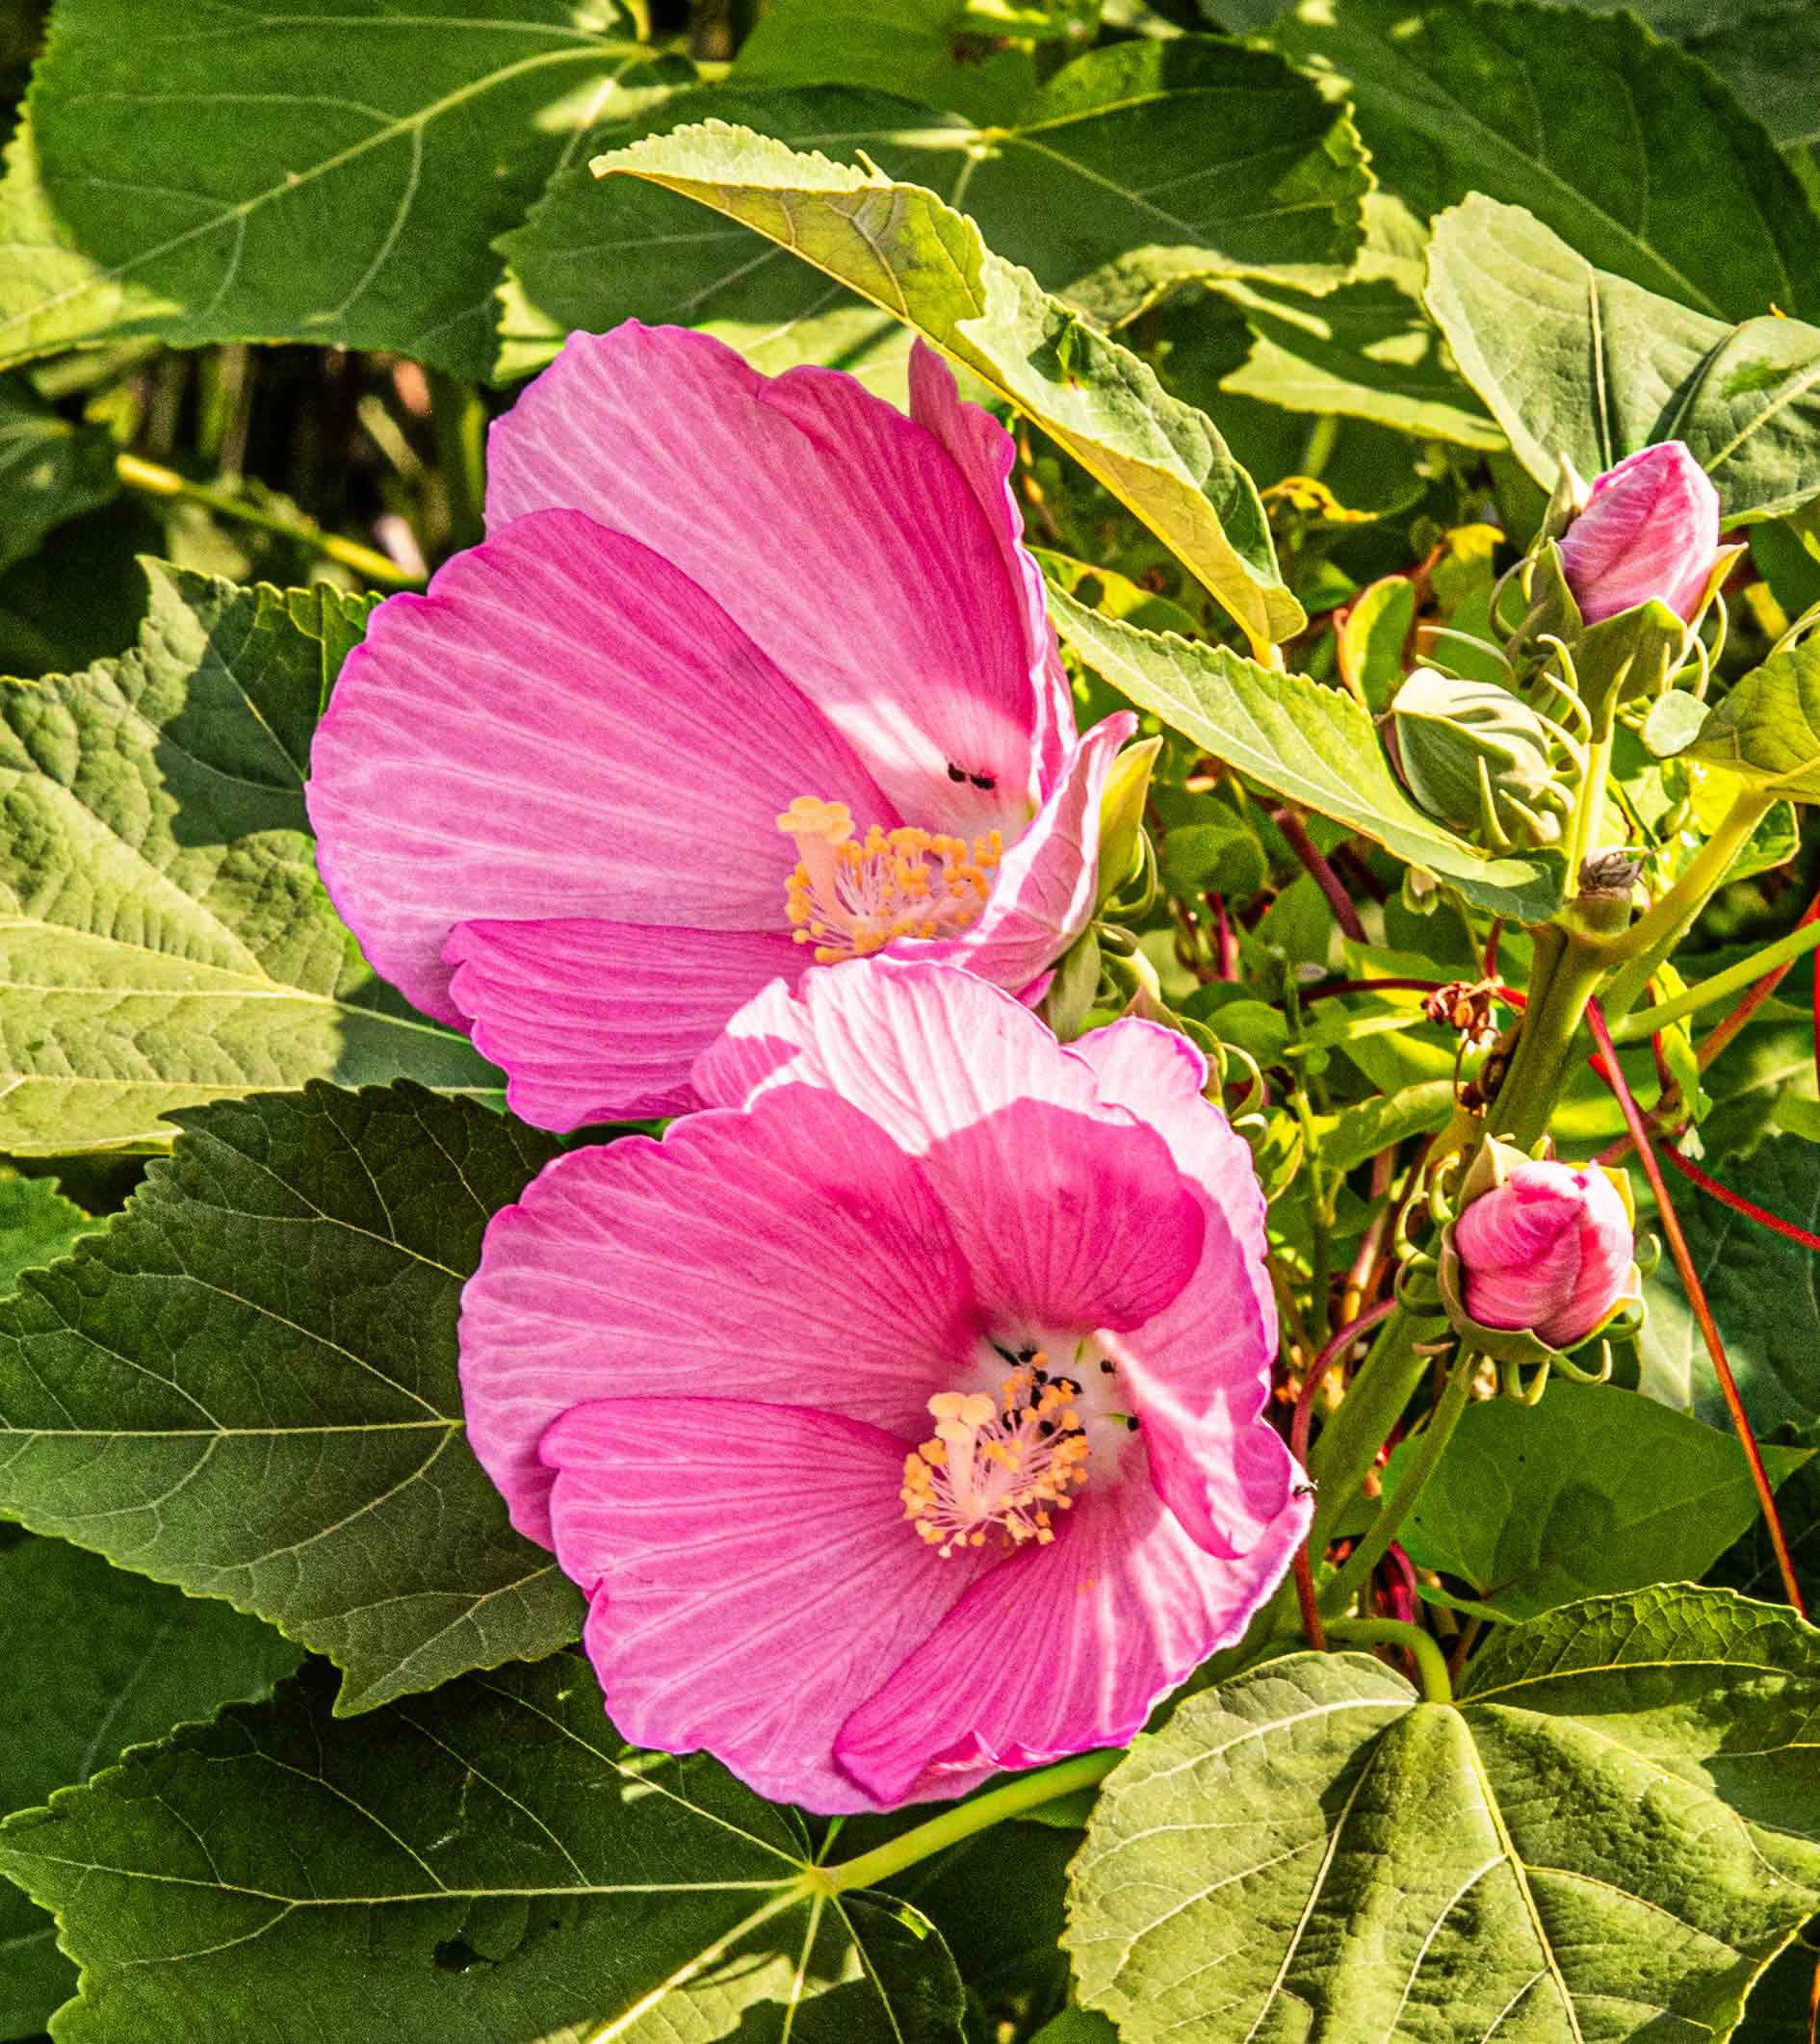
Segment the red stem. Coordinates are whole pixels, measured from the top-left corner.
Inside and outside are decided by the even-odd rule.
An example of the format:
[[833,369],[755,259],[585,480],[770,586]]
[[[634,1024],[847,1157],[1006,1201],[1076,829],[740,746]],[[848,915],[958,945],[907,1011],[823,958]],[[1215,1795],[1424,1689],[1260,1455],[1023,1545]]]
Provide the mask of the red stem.
[[1787,1600],[1798,1615],[1806,1617],[1806,1610],[1766,1470],[1714,1320],[1697,1274],[1642,1116],[1624,1074],[1598,999],[1589,999],[1586,1019],[1603,1058],[1604,1075],[1618,1100],[1654,1195],[1660,1216],[1681,1281],[1712,1360],[1734,1427],[1748,1461]]
[[1366,935],[1357,908],[1332,866],[1313,843],[1300,818],[1287,809],[1273,812],[1274,822],[1297,858],[1321,890],[1342,933],[1352,941],[1364,943]]
[[[1290,1450],[1298,1465],[1306,1463],[1313,1403],[1329,1372],[1347,1348],[1394,1310],[1394,1298],[1379,1303],[1340,1329],[1327,1343],[1306,1374],[1295,1407],[1290,1429]],[[1298,1547],[1294,1567],[1295,1585],[1306,1638],[1316,1650],[1325,1650],[1325,1636],[1315,1600],[1312,1556],[1307,1539]]]

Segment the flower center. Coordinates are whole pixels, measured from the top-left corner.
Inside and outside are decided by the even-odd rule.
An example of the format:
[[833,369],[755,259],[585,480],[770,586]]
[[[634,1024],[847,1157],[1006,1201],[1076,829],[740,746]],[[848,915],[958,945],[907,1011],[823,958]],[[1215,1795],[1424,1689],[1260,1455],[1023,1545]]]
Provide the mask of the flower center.
[[787,912],[797,944],[816,944],[815,961],[824,964],[878,951],[897,938],[932,939],[959,934],[977,921],[990,895],[991,876],[1004,849],[998,830],[969,841],[905,825],[887,832],[875,824],[859,840],[847,806],[803,794],[776,818],[778,828],[796,841],[799,862],[786,883]]
[[901,1495],[906,1516],[922,1539],[947,1557],[957,1547],[984,1545],[989,1529],[1000,1529],[1008,1545],[1053,1540],[1053,1514],[1072,1509],[1072,1495],[1087,1481],[1090,1445],[1077,1406],[1082,1387],[1072,1378],[1049,1374],[1045,1353],[1036,1350],[1022,1357],[995,1398],[987,1393],[944,1392],[928,1400],[935,1436],[906,1456]]

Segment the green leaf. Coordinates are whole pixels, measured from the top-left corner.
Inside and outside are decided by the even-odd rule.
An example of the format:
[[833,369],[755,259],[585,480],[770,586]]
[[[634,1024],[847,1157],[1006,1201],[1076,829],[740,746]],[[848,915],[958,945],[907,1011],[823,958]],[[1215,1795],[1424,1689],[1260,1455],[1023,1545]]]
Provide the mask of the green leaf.
[[70,424],[40,400],[21,378],[0,378],[0,572],[34,554],[54,526],[109,503],[118,492],[113,442],[103,427]]
[[16,1289],[21,1272],[53,1261],[66,1255],[76,1239],[100,1226],[58,1192],[55,1178],[0,1177],[0,1297]]
[[[8,1669],[8,1738],[0,1744],[0,1811],[41,1803],[59,1787],[83,1783],[129,1746],[164,1737],[177,1723],[210,1715],[221,1703],[259,1696],[298,1666],[299,1651],[271,1629],[218,1604],[202,1603],[117,1571],[101,1560],[59,1541],[27,1539],[0,1553],[0,1665]],[[56,1949],[54,1924],[15,1890],[0,1888],[0,2036],[12,2038],[41,2032],[54,2009],[76,1991],[75,1969]]]
[[[1696,1274],[1707,1297],[1749,1416],[1760,1434],[1786,1423],[1808,1427],[1820,1418],[1820,1296],[1816,1296],[1814,1252],[1773,1232],[1677,1178],[1670,1187]],[[1649,1395],[1726,1430],[1729,1417],[1705,1348],[1670,1258],[1646,1282],[1646,1320],[1639,1347],[1642,1387]],[[1764,1209],[1812,1232],[1820,1232],[1820,1145],[1785,1134],[1764,1142],[1747,1157],[1729,1159],[1719,1174],[1729,1188]]]
[[1013,121],[1035,89],[1036,67],[1029,48],[1006,41],[995,49],[981,40],[967,40],[966,0],[770,0],[727,74],[734,88],[762,91],[821,85],[847,85],[895,93],[986,123]]
[[1708,712],[1694,741],[1679,755],[1684,759],[1724,767],[1764,790],[1800,802],[1820,801],[1820,644],[1810,639],[1772,658],[1741,678]]
[[455,1366],[460,1288],[478,1263],[483,1226],[556,1152],[554,1140],[471,1102],[441,1100],[409,1085],[353,1095],[315,1084],[301,1095],[270,1095],[188,1112],[171,1156],[156,1160],[122,1216],[0,1307],[0,1513],[105,1554],[119,1565],[258,1615],[347,1670],[342,1708],[363,1710],[474,1668],[547,1652],[576,1632],[580,1600],[548,1555],[509,1530],[505,1506],[466,1446]]
[[594,159],[599,175],[625,174],[680,194],[759,231],[903,321],[1054,438],[1162,539],[1260,644],[1295,633],[1305,618],[1282,581],[1258,490],[1204,415],[1165,394],[1150,368],[1042,291],[1030,274],[988,251],[973,222],[918,186],[795,152],[766,137],[709,121]]
[[[1129,316],[1182,275],[1255,275],[1326,282],[1358,246],[1364,157],[1346,117],[1277,57],[1206,38],[1124,43],[1092,52],[1058,71],[1020,115],[989,127],[912,102],[917,74],[856,63],[851,39],[831,73],[862,88],[788,89],[805,82],[788,66],[749,72],[749,56],[784,17],[768,14],[734,69],[731,86],[681,94],[647,116],[605,126],[589,142],[609,151],[714,117],[851,165],[864,157],[898,182],[925,187],[976,220],[985,245],[1103,324]],[[539,364],[573,327],[603,328],[630,316],[704,326],[744,349],[767,370],[814,359],[881,375],[902,331],[733,222],[717,232],[675,194],[627,183],[599,188],[580,167],[556,179],[523,228],[501,239],[512,270],[505,295],[503,369],[517,373]]]
[[1369,1160],[1382,1151],[1417,1135],[1434,1133],[1445,1126],[1454,1112],[1456,1090],[1451,1078],[1423,1081],[1343,1107],[1334,1118],[1315,1117],[1321,1132],[1321,1160],[1328,1168],[1345,1173]]
[[1679,437],[1712,477],[1729,521],[1781,516],[1820,492],[1820,329],[1796,320],[1763,316],[1728,325],[1595,267],[1523,209],[1474,196],[1440,219],[1430,246],[1427,301],[1467,378],[1484,398],[1524,467],[1543,485],[1552,487],[1564,453],[1588,479],[1647,444]]
[[1755,1975],[1813,1910],[1820,1887],[1820,1760],[1802,1727],[1820,1701],[1820,1637],[1786,1611],[1683,1587],[1584,1602],[1496,1635],[1471,1666],[1458,1707],[1425,1702],[1384,1665],[1356,1654],[1296,1654],[1183,1702],[1161,1732],[1142,1735],[1105,1785],[1075,1871],[1068,1934],[1082,2001],[1112,2017],[1123,2044],[1193,2036],[1197,2044],[1283,2044],[1318,2035],[1395,2044],[1507,2036],[1532,2044],[1582,2044],[1646,2035],[1687,2040],[1728,2034]]
[[1405,678],[1405,649],[1412,642],[1417,611],[1417,588],[1409,576],[1392,575],[1368,585],[1350,607],[1337,634],[1337,655],[1342,677],[1375,714],[1383,714]]
[[1481,908],[1527,920],[1545,919],[1561,901],[1560,860],[1546,852],[1493,859],[1453,835],[1416,806],[1392,775],[1369,714],[1351,695],[1294,673],[1265,668],[1226,649],[1146,633],[1118,620],[1097,615],[1052,587],[1049,599],[1060,632],[1079,657],[1120,691],[1223,762],[1279,793],[1369,836],[1395,855],[1444,879]]
[[405,1074],[439,1089],[490,1093],[499,1078],[464,1039],[423,1019],[372,974],[318,880],[302,794],[311,734],[325,688],[363,624],[367,604],[323,587],[288,593],[234,585],[150,563],[151,602],[136,652],[36,686],[0,685],[0,1149],[26,1155],[169,1144],[172,1110],[216,1097],[329,1077],[356,1086]]
[[218,0],[149,12],[141,0],[61,0],[0,191],[0,238],[9,249],[0,295],[0,362],[131,333],[180,343],[277,339],[401,350],[465,375],[489,372],[498,267],[488,240],[515,222],[615,100],[620,76],[645,59],[637,44],[602,34],[616,15],[610,0],[296,0],[264,14]]
[[1439,336],[1417,300],[1388,275],[1347,282],[1321,298],[1300,296],[1265,282],[1228,282],[1223,293],[1243,310],[1256,340],[1247,360],[1223,380],[1226,391],[1298,412],[1356,417],[1426,439],[1441,439],[1474,449],[1496,450],[1505,446],[1504,434],[1444,355]]
[[[1616,1385],[1584,1385],[1556,1382],[1534,1409],[1501,1398],[1470,1405],[1398,1538],[1417,1565],[1461,1578],[1503,1618],[1524,1618],[1583,1596],[1698,1577],[1758,1515],[1747,1460],[1735,1437]],[[1771,1447],[1762,1450],[1774,1482],[1808,1461],[1809,1450]],[[1386,1486],[1395,1485],[1413,1451],[1407,1441],[1393,1455]]]
[[0,1868],[59,1915],[65,1939],[84,1967],[84,1996],[60,2018],[60,2044],[177,2044],[255,2034],[266,2044],[378,2037],[400,2044],[461,2038],[638,2044],[959,2044],[963,1990],[938,1935],[910,1905],[864,1894],[834,1895],[812,1871],[800,1822],[756,1798],[711,1760],[637,1752],[616,1740],[586,1663],[563,1657],[468,1679],[350,1726],[331,1718],[326,1684],[311,1669],[266,1705],[230,1710],[0,1829]]
[[[1308,0],[1269,33],[1278,50],[1346,79],[1378,181],[1422,220],[1474,193],[1526,206],[1593,264],[1720,320],[1745,319],[1776,304],[1790,312],[1820,309],[1820,241],[1803,186],[1764,134],[1707,68],[1624,16],[1598,19],[1527,5],[1395,0]],[[1663,179],[1669,165],[1679,202],[1665,201]]]

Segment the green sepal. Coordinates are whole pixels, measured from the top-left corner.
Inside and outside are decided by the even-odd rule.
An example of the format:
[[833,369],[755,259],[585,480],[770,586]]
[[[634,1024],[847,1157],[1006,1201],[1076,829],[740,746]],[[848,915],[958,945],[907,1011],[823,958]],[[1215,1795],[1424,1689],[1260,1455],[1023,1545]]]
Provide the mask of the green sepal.
[[1391,704],[1389,726],[1394,763],[1410,793],[1427,813],[1460,831],[1502,832],[1507,841],[1547,844],[1559,839],[1567,797],[1556,778],[1551,737],[1542,717],[1517,695],[1495,684],[1447,675],[1426,666],[1410,675]]
[[1127,746],[1117,757],[1108,775],[1100,808],[1100,851],[1096,913],[1138,876],[1143,866],[1141,833],[1153,770],[1163,742],[1157,736]]

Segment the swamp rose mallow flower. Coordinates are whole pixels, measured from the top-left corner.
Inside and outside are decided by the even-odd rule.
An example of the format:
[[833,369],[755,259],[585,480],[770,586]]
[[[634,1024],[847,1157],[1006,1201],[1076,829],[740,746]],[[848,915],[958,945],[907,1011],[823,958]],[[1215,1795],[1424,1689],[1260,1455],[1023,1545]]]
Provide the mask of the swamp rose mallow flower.
[[1611,1177],[1599,1167],[1524,1158],[1495,1185],[1466,1205],[1453,1226],[1453,1247],[1459,1258],[1467,1312],[1485,1328],[1532,1331],[1552,1349],[1567,1351],[1595,1332],[1636,1288],[1636,1253],[1632,1216]]
[[346,664],[315,741],[307,801],[327,888],[376,970],[507,1069],[513,1107],[549,1128],[692,1108],[690,1064],[745,998],[812,963],[888,949],[953,959],[1014,992],[1035,986],[1086,925],[1095,903],[1100,791],[1132,717],[1112,716],[1081,739],[1010,481],[1012,441],[919,344],[908,418],[841,373],[804,367],[770,380],[709,335],[628,323],[606,335],[577,334],[490,432],[486,540],[445,564],[425,594],[388,599]]
[[565,1154],[493,1221],[462,1306],[461,1378],[470,1439],[524,1533],[549,1546],[590,1600],[585,1639],[619,1732],[648,1748],[712,1751],[764,1795],[833,1813],[959,1795],[991,1773],[1129,1740],[1160,1696],[1242,1629],[1284,1574],[1310,1518],[1290,1454],[1263,1415],[1277,1332],[1264,1263],[1263,1205],[1246,1146],[1206,1098],[1201,1055],[1177,1035],[1129,1018],[1063,1048],[1027,1008],[973,975],[942,965],[876,960],[825,969],[759,996],[694,1068],[707,1107],[665,1132]]
[[1715,565],[1720,537],[1720,504],[1713,484],[1682,442],[1667,441],[1641,450],[1594,480],[1586,508],[1573,520],[1559,542],[1564,573],[1586,624],[1595,625],[1654,598],[1686,622],[1694,618]]

